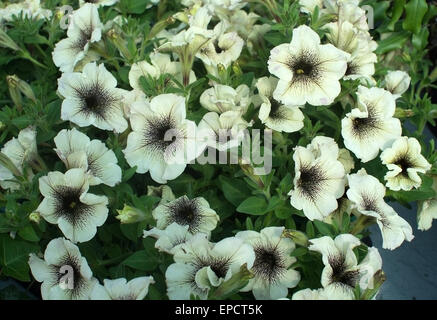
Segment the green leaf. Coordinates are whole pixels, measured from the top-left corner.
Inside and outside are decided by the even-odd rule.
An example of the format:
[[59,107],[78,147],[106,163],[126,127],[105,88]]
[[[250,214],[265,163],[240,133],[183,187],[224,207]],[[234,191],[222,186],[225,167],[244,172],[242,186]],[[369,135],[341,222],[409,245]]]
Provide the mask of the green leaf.
[[315,238],[315,232],[314,227],[311,221],[308,221],[306,225],[306,233],[309,239]]
[[262,215],[266,213],[267,211],[268,205],[265,199],[264,198],[256,197],[250,197],[242,202],[237,208],[237,211],[243,213],[254,215]]
[[379,41],[378,46],[378,47],[375,51],[376,54],[382,54],[398,49],[402,48],[410,36],[410,34],[406,31],[401,31],[403,32],[394,33],[386,39]]
[[40,238],[35,231],[32,225],[30,224],[29,224],[24,227],[18,230],[18,235],[25,240],[33,242],[36,242],[40,240]]
[[16,239],[12,239],[8,234],[2,234],[0,237],[0,263],[2,266],[2,272],[4,275],[12,277],[18,280],[26,282],[30,281],[28,260],[29,258],[29,254],[38,252],[40,248],[36,245],[28,242]]
[[323,235],[331,236],[331,238],[334,234],[335,233],[332,226],[328,224],[321,221],[316,220],[314,221],[313,222],[314,226],[316,227],[319,232]]
[[137,167],[138,166],[134,166],[134,167],[128,169],[124,171],[123,175],[122,182],[126,182],[135,174]]
[[390,22],[387,28],[391,31],[394,31],[394,27],[396,23],[402,15],[403,11],[404,11],[404,7],[406,3],[406,0],[395,0],[394,3],[394,5],[392,13],[392,17]]
[[244,181],[237,179],[230,179],[222,175],[218,177],[221,185],[221,189],[226,199],[230,202],[235,206],[239,205],[247,198],[251,195],[246,183]]
[[144,13],[146,9],[148,4],[150,4],[150,0],[121,0],[119,4],[119,8],[120,7],[122,11],[133,14],[140,14]]
[[425,0],[411,0],[405,5],[406,17],[403,23],[403,29],[411,32],[415,34],[419,33],[422,27],[422,22],[425,15],[428,9],[428,6]]
[[151,255],[144,250],[142,250],[134,253],[125,260],[124,259],[123,264],[136,270],[145,271],[152,271],[156,269],[159,263],[159,262],[156,256]]

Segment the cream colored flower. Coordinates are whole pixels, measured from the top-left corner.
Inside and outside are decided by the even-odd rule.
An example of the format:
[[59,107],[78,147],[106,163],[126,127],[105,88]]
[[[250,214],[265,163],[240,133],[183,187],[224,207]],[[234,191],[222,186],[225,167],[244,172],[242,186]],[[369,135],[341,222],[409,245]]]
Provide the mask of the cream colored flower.
[[203,235],[199,234],[183,245],[183,250],[179,250],[174,256],[175,263],[169,266],[166,272],[167,291],[170,299],[190,299],[190,294],[194,294],[205,300],[211,287],[217,287],[225,281],[229,280],[233,275],[239,271],[242,265],[246,264],[248,269],[252,268],[255,258],[255,254],[253,248],[238,238],[234,237],[226,238],[215,244],[210,243]]
[[173,94],[162,94],[153,98],[150,102],[146,100],[135,103],[131,106],[131,113],[130,120],[132,131],[128,137],[126,149],[123,150],[127,161],[131,167],[137,166],[136,173],[143,173],[150,172],[152,179],[159,183],[164,183],[177,177],[184,171],[187,164],[198,156],[204,150],[197,150],[195,133],[196,127],[195,123],[186,119],[185,98]]
[[91,44],[100,41],[103,27],[98,14],[97,6],[91,3],[87,3],[73,13],[70,18],[71,22],[68,27],[67,34],[67,38],[62,40],[56,44],[55,48],[52,54],[55,65],[60,68],[61,72],[73,72],[76,66],[87,54]]
[[391,147],[384,150],[381,155],[382,162],[390,171],[385,175],[386,185],[389,189],[396,191],[403,190],[408,191],[420,187],[422,181],[418,173],[425,173],[432,168],[431,166],[425,158],[421,154],[421,147],[419,142],[415,138],[401,137],[395,141]]
[[107,70],[103,64],[89,63],[84,67],[82,72],[64,73],[58,81],[58,91],[64,98],[61,109],[61,118],[74,123],[81,127],[85,127],[91,125],[103,130],[113,130],[116,132],[123,132],[127,129],[128,125],[123,113],[123,99],[125,94],[124,90],[116,88],[117,82],[114,76]]
[[244,131],[249,125],[241,116],[240,112],[236,111],[226,111],[220,115],[214,112],[210,112],[204,115],[198,126],[198,131],[199,139],[205,142],[207,146],[214,148],[220,151],[224,151],[233,148],[238,147],[244,138]]
[[114,186],[120,182],[122,174],[121,169],[117,164],[117,159],[113,151],[108,149],[103,142],[96,139],[91,141],[86,135],[74,128],[71,130],[63,129],[54,139],[56,147],[55,151],[66,166],[67,170],[73,168],[83,168],[90,176],[89,185],[96,185],[102,183],[110,186]]
[[189,232],[193,233],[201,232],[209,235],[211,231],[215,229],[219,220],[219,217],[215,211],[210,207],[208,202],[203,198],[201,197],[190,199],[186,196],[182,196],[173,201],[163,204],[158,205],[152,212],[153,217],[157,220],[157,228],[164,229],[172,223],[175,222],[182,226],[189,225]]
[[148,293],[149,288],[150,284],[155,283],[153,277],[149,276],[144,277],[138,277],[133,279],[128,282],[125,278],[121,278],[113,280],[108,279],[104,279],[104,285],[96,284],[90,296],[91,300],[143,300]]
[[44,197],[37,210],[46,221],[52,224],[57,224],[65,236],[70,240],[74,242],[85,242],[91,240],[95,235],[99,226],[103,225],[107,218],[108,214],[108,197],[95,195],[88,192],[89,185],[88,178],[83,169],[76,168],[68,170],[65,174],[58,172],[49,172],[48,175],[40,178],[39,183],[40,192]]
[[98,280],[94,278],[86,260],[81,254],[77,246],[71,242],[63,238],[57,238],[50,241],[44,253],[44,260],[40,259],[34,254],[30,254],[29,265],[33,276],[38,282],[42,282],[41,287],[41,292],[43,300],[88,300],[93,289]]
[[[155,243],[155,247],[160,251],[166,252],[170,254],[175,254],[181,247],[185,243],[192,239],[193,235],[189,230],[190,225],[181,225],[176,222],[173,222],[164,229],[153,228],[149,231],[144,230],[143,235],[144,238],[149,237],[149,236],[158,239]],[[205,234],[206,238],[208,236]]]
[[321,45],[319,35],[309,27],[303,25],[293,30],[293,37],[290,44],[282,44],[272,49],[268,63],[269,72],[278,77],[279,81],[273,96],[276,100],[288,105],[303,105],[307,103],[317,106],[324,105],[330,105],[339,94],[341,89],[339,80],[343,77],[346,71],[349,54],[336,48],[332,44]]
[[256,299],[269,300],[274,300],[284,298],[288,295],[288,288],[293,288],[297,285],[301,278],[299,272],[290,267],[297,259],[290,256],[295,248],[294,242],[290,239],[281,237],[285,227],[268,227],[261,230],[260,233],[253,231],[242,231],[237,233],[236,237],[251,245],[254,249],[255,253],[255,260],[251,271],[255,276],[249,282],[247,286],[242,289],[243,293],[251,290]]
[[324,153],[323,150],[317,158],[310,148],[296,147],[293,157],[295,164],[295,168],[294,189],[289,192],[291,205],[297,209],[302,210],[307,218],[311,220],[322,220],[332,212],[337,209],[338,205],[337,200],[344,194],[345,184],[345,170],[342,164],[337,160],[338,156],[338,146],[337,149],[337,154],[334,149],[331,156],[328,152],[328,148]]
[[375,177],[368,175],[363,168],[356,174],[348,175],[349,189],[347,193],[348,198],[353,202],[353,208],[361,214],[375,218],[378,225],[381,230],[383,241],[383,248],[393,250],[401,245],[404,240],[410,241],[414,238],[411,226],[401,217],[396,213],[392,207],[385,203],[384,199],[386,188]]
[[[149,76],[157,80],[161,75],[165,74],[169,74],[173,76],[181,83],[183,82],[182,75],[182,66],[180,62],[175,62],[171,61],[170,56],[166,54],[163,54],[158,52],[150,53],[150,58],[151,64],[146,61],[141,61],[133,64],[129,73],[129,83],[131,87],[135,90],[143,91],[140,82],[141,75],[146,78]],[[193,71],[191,71],[190,76],[190,83],[194,82],[197,79]],[[171,79],[168,79],[168,83],[171,84],[172,83]]]
[[357,93],[358,99],[358,107],[352,110],[342,121],[342,134],[346,148],[353,152],[362,162],[367,162],[376,158],[379,152],[392,144],[394,140],[401,136],[402,128],[399,119],[394,118],[395,108],[395,100],[392,94],[384,89],[376,88],[368,88],[360,86]]
[[376,248],[369,248],[366,256],[359,264],[353,249],[360,245],[360,240],[351,234],[342,234],[333,239],[326,236],[319,238],[310,240],[310,250],[318,252],[322,254],[322,260],[325,266],[322,272],[321,283],[327,292],[327,296],[332,296],[337,297],[347,295],[344,298],[354,299],[354,289],[358,286],[363,290],[369,288],[373,288],[373,275],[382,268],[382,260]]
[[385,88],[389,91],[394,95],[395,99],[397,99],[403,95],[408,89],[410,85],[411,81],[411,77],[405,72],[401,71],[389,71],[385,78]]
[[[432,225],[433,219],[437,219],[437,197],[420,202],[419,203],[418,214],[417,218],[418,224],[418,230],[425,231],[430,229]],[[437,194],[437,177],[433,177],[433,188]]]
[[203,107],[210,111],[221,113],[228,111],[238,111],[242,115],[246,112],[249,106],[251,101],[250,94],[250,90],[248,86],[244,84],[240,85],[235,89],[231,87],[224,85],[217,84],[217,85],[204,91],[200,97],[200,102]]
[[[36,137],[37,133],[35,127],[31,126],[20,131],[17,138],[13,138],[5,143],[0,152],[8,158],[20,173],[23,173],[23,169],[26,164],[34,160],[37,155],[37,150]],[[1,165],[0,166],[0,186],[4,189],[9,189],[13,191],[19,189],[20,185],[13,181],[14,177],[13,173],[7,168]],[[34,175],[30,172],[25,174],[30,178]]]
[[256,85],[262,102],[259,112],[259,118],[263,124],[270,128],[279,132],[287,132],[289,133],[298,131],[303,128],[304,124],[303,122],[304,116],[299,107],[290,105],[284,105],[280,103],[273,98],[273,92],[278,84],[278,79],[271,77],[263,77],[258,80]]

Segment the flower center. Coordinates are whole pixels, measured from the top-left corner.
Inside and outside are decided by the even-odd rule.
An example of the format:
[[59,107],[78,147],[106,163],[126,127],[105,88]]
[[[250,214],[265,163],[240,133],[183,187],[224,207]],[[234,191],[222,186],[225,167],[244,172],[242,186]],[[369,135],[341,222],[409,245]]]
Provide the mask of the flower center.
[[345,262],[345,258],[342,254],[338,256],[330,256],[328,259],[330,265],[332,269],[331,283],[340,283],[347,286],[354,288],[356,285],[360,274],[358,270],[348,270]]
[[407,169],[410,168],[414,167],[414,165],[410,158],[406,155],[403,155],[397,159],[394,163],[395,164],[401,168],[402,172],[403,175],[407,175]]
[[179,132],[176,132],[176,124],[173,118],[169,115],[161,118],[155,117],[157,118],[147,119],[147,125],[144,134],[144,142],[145,146],[151,147],[155,151],[163,152],[178,139]]
[[67,219],[71,224],[75,225],[79,223],[83,223],[86,217],[90,212],[90,206],[85,204],[80,201],[80,196],[83,191],[79,188],[75,188],[67,186],[58,186],[54,194],[56,201],[55,208],[55,215]]
[[214,272],[218,278],[225,278],[227,271],[228,271],[230,262],[229,259],[221,258],[213,258],[209,265],[210,267]]
[[285,267],[283,259],[280,253],[277,248],[269,244],[270,245],[259,245],[254,247],[255,255],[255,261],[253,266],[253,270],[256,275],[271,283],[276,281],[281,274],[285,271]]
[[322,187],[322,182],[326,179],[321,169],[317,166],[303,166],[300,171],[300,177],[297,183],[298,188],[300,189],[303,195],[311,199],[315,199],[321,191]]
[[112,103],[117,100],[112,94],[99,83],[94,83],[90,85],[83,85],[76,90],[82,102],[82,112],[89,115],[92,114],[98,118],[105,119],[107,114],[110,110]]
[[201,222],[202,218],[196,199],[191,200],[187,198],[181,198],[172,204],[168,205],[169,213],[168,224],[175,222],[181,225],[188,225],[189,227],[188,232],[194,233],[197,229]]

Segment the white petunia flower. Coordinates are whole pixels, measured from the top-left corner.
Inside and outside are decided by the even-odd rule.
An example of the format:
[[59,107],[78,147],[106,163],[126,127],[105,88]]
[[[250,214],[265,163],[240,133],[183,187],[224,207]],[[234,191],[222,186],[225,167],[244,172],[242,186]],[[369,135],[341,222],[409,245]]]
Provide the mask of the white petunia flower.
[[318,252],[322,254],[322,260],[325,266],[322,272],[321,285],[329,292],[324,292],[328,296],[347,295],[350,299],[354,299],[354,288],[359,285],[362,290],[369,288],[373,289],[373,275],[382,268],[382,260],[376,248],[369,248],[367,255],[359,265],[353,249],[360,245],[360,240],[351,234],[342,234],[333,239],[326,236],[319,238],[310,240],[311,245],[309,247],[310,250]]
[[149,286],[154,283],[153,277],[149,276],[143,277],[138,277],[131,280],[129,282],[124,278],[115,279],[115,280],[104,279],[104,285],[96,284],[90,296],[91,300],[143,300],[146,296],[148,294]]
[[40,259],[34,254],[30,254],[29,265],[32,273],[34,277],[38,282],[42,282],[41,287],[41,292],[43,300],[88,300],[93,289],[98,281],[92,276],[92,272],[88,265],[86,259],[82,257],[78,247],[71,242],[63,238],[57,238],[49,242],[44,254],[44,260]]
[[319,157],[316,157],[312,151],[303,147],[296,147],[294,153],[293,158],[295,162],[295,168],[294,189],[290,191],[289,195],[291,196],[290,201],[292,206],[299,210],[303,210],[306,217],[311,220],[322,220],[331,213],[337,209],[338,205],[337,200],[344,194],[345,184],[345,170],[341,162],[337,160],[339,154],[330,155],[325,152],[321,152]]
[[205,199],[201,197],[190,199],[186,196],[182,196],[170,202],[158,205],[152,212],[153,217],[157,220],[157,228],[164,229],[172,223],[175,222],[182,226],[188,225],[189,226],[188,230],[193,234],[199,232],[201,232],[209,235],[211,231],[215,229],[219,220],[219,217],[215,211],[210,208],[209,204]]
[[385,203],[384,198],[386,190],[384,186],[379,182],[377,178],[367,174],[365,170],[361,170],[356,174],[348,175],[349,189],[346,196],[353,202],[353,208],[361,214],[375,218],[378,225],[381,230],[383,241],[383,248],[393,250],[401,245],[404,240],[410,241],[414,238],[411,226],[401,217],[396,213],[392,207]]
[[367,31],[361,31],[356,28],[348,21],[339,21],[325,25],[328,31],[327,36],[328,40],[336,47],[350,54],[344,79],[349,80],[349,79],[353,80],[361,78],[367,79],[369,81],[374,82],[372,77],[375,72],[375,64],[377,61],[377,55],[372,51],[375,51],[377,47],[377,43],[373,41],[370,35]]
[[278,79],[271,77],[265,77],[258,79],[256,86],[262,102],[259,112],[259,118],[263,124],[270,128],[279,132],[287,132],[289,133],[298,131],[303,128],[304,124],[303,122],[304,116],[299,107],[290,105],[284,105],[273,99],[273,92],[278,84]]
[[269,227],[261,230],[260,233],[253,231],[242,231],[237,233],[236,237],[251,245],[254,249],[255,255],[255,260],[251,272],[254,274],[254,278],[250,279],[248,285],[241,291],[252,291],[256,299],[264,299],[274,300],[284,298],[288,295],[288,288],[294,288],[300,280],[300,273],[290,267],[297,259],[290,256],[295,248],[294,242],[290,239],[281,237],[285,227]]
[[289,105],[303,105],[307,103],[317,106],[331,104],[341,91],[340,80],[344,75],[346,71],[349,54],[336,48],[332,44],[321,45],[319,37],[316,32],[307,26],[303,25],[293,30],[293,37],[290,44],[282,44],[272,49],[268,63],[269,72],[276,76],[280,79],[273,95],[275,99]]
[[131,106],[131,113],[130,120],[132,131],[128,137],[127,146],[124,152],[126,159],[130,166],[137,166],[137,173],[145,173],[149,171],[153,180],[159,183],[166,183],[167,180],[171,180],[176,178],[184,171],[187,164],[198,156],[204,150],[198,150],[200,146],[196,145],[196,139],[195,134],[196,126],[194,122],[186,119],[185,98],[172,94],[163,94],[153,98],[150,103],[146,100],[135,103]]
[[266,23],[266,24],[259,25],[259,24],[253,26],[247,38],[247,40],[246,45],[248,50],[251,55],[255,55],[257,53],[257,49],[263,49],[265,46],[265,40],[264,35],[271,30],[271,25]]
[[236,237],[226,238],[215,244],[210,243],[203,234],[197,234],[179,250],[174,256],[175,263],[169,266],[166,272],[167,291],[170,299],[189,299],[191,294],[195,294],[202,299],[206,298],[211,287],[216,287],[225,281],[229,280],[233,274],[237,273],[245,263],[248,269],[252,268],[255,258],[255,254],[253,248]]
[[[139,91],[142,91],[142,87],[139,81],[142,75],[147,78],[149,76],[157,80],[161,75],[165,74],[169,74],[175,77],[178,81],[182,83],[182,66],[180,62],[175,62],[171,61],[170,56],[166,54],[163,54],[158,52],[154,52],[150,54],[150,59],[151,63],[144,61],[138,62],[133,64],[129,73],[129,83],[132,88]],[[192,70],[190,74],[190,79],[189,83],[193,83],[197,78]],[[167,79],[169,83],[172,83],[171,79]]]
[[220,151],[224,151],[233,148],[238,147],[244,138],[244,131],[249,125],[241,116],[240,112],[236,111],[226,111],[220,115],[214,112],[210,112],[204,115],[198,126],[198,134],[201,138],[206,140],[207,146],[214,148]]
[[73,13],[70,18],[71,22],[68,27],[67,34],[67,38],[62,40],[56,44],[55,48],[52,54],[55,65],[60,68],[60,72],[73,72],[76,65],[87,55],[90,45],[101,40],[101,35],[103,27],[98,14],[97,6],[91,3],[87,3]]
[[294,293],[291,300],[312,300],[310,301],[319,300],[352,300],[353,298],[349,291],[341,290],[336,290],[335,287],[329,286],[326,288],[312,289],[304,289]]
[[240,85],[235,89],[231,87],[224,85],[217,84],[217,85],[204,91],[200,97],[200,104],[206,109],[213,112],[222,113],[228,111],[239,111],[242,116],[247,110],[251,102],[250,94],[250,90],[248,86],[244,84]]
[[319,12],[323,7],[323,0],[299,0],[299,3],[301,12],[308,13],[313,13],[316,7],[316,5],[319,9]]
[[357,93],[358,99],[358,108],[353,109],[342,121],[342,134],[346,148],[353,152],[362,162],[367,162],[376,158],[380,150],[384,149],[391,145],[402,133],[402,128],[399,119],[394,118],[395,108],[395,100],[392,94],[384,89],[376,88],[368,88],[360,86]]
[[390,171],[385,175],[386,185],[389,189],[396,191],[403,190],[408,191],[414,188],[419,188],[423,181],[417,173],[426,173],[432,167],[421,153],[421,147],[419,142],[415,138],[401,137],[395,141],[391,147],[384,150],[381,155],[382,162]]
[[25,0],[17,3],[12,3],[3,8],[0,8],[0,23],[3,21],[13,21],[13,17],[15,16],[17,17],[21,15],[25,18],[32,19],[49,19],[52,15],[52,11],[45,9],[41,8],[40,0]]
[[108,149],[103,142],[96,139],[91,141],[86,135],[74,128],[71,130],[63,129],[54,139],[56,147],[55,151],[66,166],[67,170],[73,168],[83,168],[90,176],[89,185],[96,185],[102,183],[110,186],[114,186],[120,182],[122,174],[121,169],[117,164],[117,159],[113,151]]
[[[425,231],[430,229],[432,225],[433,219],[437,219],[437,197],[420,202],[419,203],[418,214],[417,218],[418,226],[418,230]],[[433,179],[433,188],[437,193],[437,179],[435,176]]]
[[236,31],[240,37],[246,40],[254,27],[256,22],[260,17],[259,15],[253,12],[248,13],[243,10],[238,10],[233,12],[233,14],[229,17],[229,21],[230,25],[229,26],[228,31]]
[[[232,62],[238,59],[244,46],[244,42],[242,38],[240,38],[237,32],[225,32],[226,27],[229,26],[224,22],[220,22],[214,29],[214,34],[213,38],[209,40],[207,44],[200,49],[196,56],[201,59],[208,71],[216,69],[219,64],[221,64],[226,68],[230,66]],[[209,72],[214,75],[215,75],[215,72]]]
[[390,91],[397,100],[401,95],[407,91],[409,87],[411,82],[411,78],[406,72],[400,71],[389,71],[385,78],[385,86],[386,90]]
[[[31,126],[20,131],[17,138],[13,138],[4,144],[1,150],[1,153],[8,157],[18,170],[19,172],[23,173],[23,169],[26,163],[33,161],[37,155],[37,150],[36,137],[37,133],[35,127]],[[8,189],[15,190],[19,189],[20,185],[13,181],[8,181],[14,179],[13,173],[7,168],[0,165],[0,186],[4,189]],[[31,177],[32,173],[28,173]]]
[[360,30],[367,31],[369,30],[369,26],[367,22],[367,18],[366,11],[359,7],[359,0],[323,0],[324,6],[325,7],[321,12],[322,14],[326,15],[334,15],[335,19],[339,21],[347,21],[349,22]]
[[181,225],[176,222],[173,222],[164,229],[154,228],[148,231],[144,230],[143,235],[144,238],[149,237],[149,236],[158,239],[155,243],[155,247],[161,251],[166,252],[170,254],[175,254],[180,248],[183,244],[192,239],[193,235],[189,230],[190,225]]
[[87,4],[88,3],[92,3],[100,7],[103,6],[111,6],[120,1],[118,0],[79,0],[79,4],[81,7]]
[[68,170],[65,174],[58,172],[49,172],[48,175],[40,178],[39,183],[40,192],[44,197],[37,210],[47,222],[58,225],[65,237],[74,242],[84,242],[88,241],[94,237],[97,231],[97,227],[101,226],[106,221],[108,214],[108,199],[104,196],[99,196],[88,193],[89,184],[87,176],[83,169],[76,168]]
[[123,114],[123,100],[125,92],[124,90],[116,88],[117,82],[114,76],[107,70],[103,64],[89,63],[84,67],[82,72],[64,73],[58,81],[58,91],[64,98],[61,109],[61,118],[72,122],[81,127],[85,127],[91,125],[103,130],[113,130],[120,133],[127,129],[128,124]]

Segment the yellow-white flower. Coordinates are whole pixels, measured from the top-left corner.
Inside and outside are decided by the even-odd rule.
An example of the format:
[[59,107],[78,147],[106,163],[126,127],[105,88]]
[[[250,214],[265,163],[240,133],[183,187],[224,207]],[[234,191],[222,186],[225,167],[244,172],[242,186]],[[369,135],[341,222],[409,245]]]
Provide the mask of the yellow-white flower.
[[98,14],[97,6],[91,3],[87,3],[73,13],[70,18],[71,22],[68,27],[67,34],[67,38],[62,40],[56,44],[55,48],[52,54],[55,65],[60,68],[61,72],[73,72],[75,67],[87,54],[91,44],[100,41],[103,27]]
[[149,288],[150,284],[155,283],[153,277],[149,276],[145,276],[143,277],[138,277],[128,281],[124,278],[121,278],[113,280],[108,279],[104,279],[104,285],[96,284],[90,296],[90,300],[143,300],[148,293]]
[[361,244],[359,239],[350,234],[342,234],[333,239],[327,236],[310,240],[310,250],[318,252],[322,254],[322,260],[325,266],[322,272],[321,283],[327,292],[335,296],[342,296],[346,295],[350,299],[354,299],[354,290],[358,285],[363,290],[369,288],[373,288],[373,275],[382,268],[382,260],[376,248],[369,248],[366,256],[359,264],[353,249]]
[[242,292],[251,291],[256,299],[269,300],[274,300],[284,298],[288,295],[288,288],[294,288],[300,280],[300,273],[290,267],[297,259],[290,256],[295,248],[294,242],[290,239],[281,237],[285,227],[266,227],[259,232],[251,231],[242,231],[237,233],[236,237],[251,245],[254,249],[255,255],[255,260],[251,271],[255,276],[249,282],[247,286],[242,289]]
[[[432,225],[433,219],[437,219],[437,197],[423,201],[419,203],[418,214],[417,218],[418,224],[418,230],[425,231],[430,229]],[[433,177],[433,188],[437,194],[437,177]]]
[[359,7],[359,0],[322,0],[325,8],[320,12],[325,15],[334,15],[336,20],[341,21],[347,21],[351,23],[356,27],[361,30],[365,31],[369,30],[369,26],[367,22],[367,18],[366,11]]
[[114,186],[121,181],[122,170],[117,164],[117,159],[113,151],[108,149],[102,141],[96,139],[91,141],[86,135],[74,128],[70,130],[65,129],[60,131],[54,139],[56,147],[55,151],[66,166],[67,170],[73,168],[83,168],[90,176],[89,181],[90,185],[96,185],[102,183],[110,186]]
[[406,92],[407,91],[409,87],[411,82],[411,78],[406,72],[402,71],[389,71],[385,78],[385,88],[389,91],[394,95],[395,99],[397,99],[402,96],[402,94]]
[[421,147],[419,142],[415,138],[401,137],[395,141],[391,147],[384,150],[381,155],[382,162],[389,170],[385,176],[386,186],[390,189],[395,191],[404,190],[408,191],[420,187],[422,180],[418,173],[425,173],[432,168],[431,166],[425,158],[421,154]]
[[189,225],[189,232],[193,233],[201,232],[209,235],[211,231],[215,229],[219,220],[219,217],[215,211],[210,207],[208,202],[203,198],[201,197],[190,199],[186,196],[182,196],[170,202],[158,205],[152,212],[153,217],[157,220],[157,228],[164,229],[172,223],[175,222],[182,226]]
[[114,76],[107,70],[103,64],[89,63],[84,67],[82,72],[78,72],[64,73],[58,81],[58,91],[64,98],[61,109],[61,118],[72,122],[83,128],[92,125],[103,130],[113,130],[116,132],[123,132],[127,129],[128,125],[123,113],[123,98],[125,94],[124,90],[116,88],[117,82]]
[[155,243],[155,247],[161,251],[166,252],[170,254],[174,254],[180,249],[183,244],[192,239],[193,235],[189,230],[189,225],[181,225],[176,222],[173,222],[164,229],[153,228],[149,231],[144,230],[143,235],[144,238],[149,237],[149,236],[158,239]]
[[41,8],[40,0],[26,0],[16,3],[10,3],[5,7],[0,9],[0,22],[5,21],[12,21],[14,16],[20,17],[21,13],[24,18],[35,19],[48,19],[52,16],[52,12],[50,10]]
[[316,5],[319,9],[319,10],[323,8],[323,0],[299,0],[300,8],[301,12],[308,13],[313,13],[316,7]]
[[297,209],[302,210],[307,218],[311,220],[322,220],[332,212],[337,209],[338,205],[337,200],[344,194],[345,184],[345,170],[341,162],[338,161],[338,147],[333,149],[327,148],[320,148],[320,156],[316,156],[311,146],[305,148],[300,146],[295,148],[293,158],[295,162],[295,168],[294,189],[289,192],[291,205]]
[[247,110],[251,102],[250,94],[250,90],[248,86],[244,84],[240,85],[235,89],[229,86],[217,84],[215,86],[204,91],[200,97],[200,102],[203,107],[208,110],[214,112],[221,113],[232,110],[235,111],[239,111],[242,116]]
[[278,79],[271,77],[265,77],[258,79],[256,86],[262,101],[259,112],[259,118],[267,127],[280,132],[287,132],[289,133],[298,131],[303,128],[304,124],[303,125],[304,116],[299,107],[290,105],[284,105],[280,103],[273,98],[273,93],[278,83]]
[[343,290],[336,290],[335,287],[328,286],[327,288],[311,289],[308,288],[295,292],[292,297],[292,300],[308,300],[312,301],[319,300],[353,300],[353,296],[347,291]]
[[33,276],[38,282],[42,282],[41,287],[41,292],[43,300],[88,300],[93,289],[98,280],[94,278],[86,260],[81,254],[77,246],[71,242],[63,238],[57,238],[50,241],[44,253],[44,260],[40,259],[34,254],[30,254],[29,261],[29,265]]
[[210,112],[204,115],[198,126],[198,133],[199,139],[205,142],[207,146],[214,148],[220,151],[224,151],[233,148],[238,147],[244,138],[244,130],[250,125],[241,116],[240,112],[236,111],[227,111],[219,115],[214,112]]
[[386,190],[383,184],[380,183],[377,178],[367,174],[363,168],[357,174],[348,175],[349,190],[347,192],[347,196],[353,203],[352,208],[361,214],[375,218],[378,225],[381,230],[383,241],[383,248],[393,250],[401,245],[404,240],[410,241],[414,238],[411,226],[401,217],[396,213],[392,207],[385,203],[384,198]]
[[[30,126],[20,131],[17,138],[13,138],[5,143],[1,150],[1,153],[8,157],[19,172],[23,174],[23,169],[25,164],[30,162],[36,157],[37,153],[36,134],[37,136],[36,127]],[[13,173],[7,168],[1,165],[0,166],[0,186],[4,189],[16,190],[20,187],[18,183],[9,180],[15,179]]]
[[209,291],[212,287],[217,287],[225,281],[229,280],[233,275],[239,271],[242,265],[246,264],[248,269],[252,268],[255,258],[255,254],[253,248],[248,244],[244,243],[241,239],[234,237],[226,238],[214,244],[209,242],[203,234],[197,234],[188,242],[182,246],[183,250],[179,250],[174,256],[175,263],[169,266],[166,272],[167,292],[170,299],[189,299],[190,295],[194,294],[198,296],[202,299],[206,299]]
[[100,7],[101,6],[111,6],[120,1],[118,0],[83,0],[79,0],[79,5],[82,6],[86,5],[88,3],[92,3]]
[[384,89],[376,88],[368,88],[360,86],[357,93],[358,99],[358,107],[352,110],[342,121],[342,134],[346,148],[353,152],[362,162],[367,162],[376,158],[379,152],[392,144],[394,140],[401,136],[402,128],[399,119],[394,118],[395,108],[395,100],[392,94]]
[[290,44],[282,44],[272,49],[268,63],[269,72],[278,77],[279,81],[276,89],[273,95],[276,100],[288,105],[303,105],[308,102],[309,104],[317,106],[331,104],[341,91],[340,80],[344,75],[346,71],[349,54],[336,48],[332,44],[321,45],[319,37],[316,32],[307,26],[303,25],[293,30],[293,37]]
[[328,31],[327,36],[328,40],[336,47],[350,54],[344,79],[348,80],[349,79],[353,80],[361,78],[367,79],[369,81],[374,82],[372,77],[375,72],[375,64],[377,61],[377,55],[373,52],[377,47],[377,43],[373,40],[368,32],[360,30],[355,27],[348,21],[338,21],[336,22],[330,23],[325,26]]
[[136,173],[143,173],[150,172],[152,179],[159,183],[164,183],[177,177],[184,171],[187,164],[198,156],[204,150],[197,150],[199,146],[196,143],[195,133],[196,127],[195,123],[186,119],[185,98],[172,94],[163,94],[153,98],[150,102],[146,100],[134,103],[131,107],[130,121],[132,130],[128,137],[126,149],[123,150],[127,161],[131,167],[137,166]]
[[[133,64],[129,73],[129,84],[133,89],[141,91],[142,87],[139,81],[142,75],[146,78],[149,76],[157,80],[161,75],[165,74],[169,74],[175,77],[178,81],[182,83],[182,66],[180,62],[175,62],[171,61],[170,56],[166,54],[163,54],[158,52],[150,53],[150,59],[151,63],[144,60]],[[191,71],[190,76],[190,83],[194,82],[197,79],[193,71]],[[171,78],[167,82],[172,83]]]
[[39,188],[41,193],[44,197],[37,210],[47,222],[58,225],[65,237],[74,242],[85,242],[91,240],[95,235],[99,226],[103,225],[107,218],[108,214],[108,199],[104,196],[99,196],[88,193],[89,184],[88,177],[82,168],[69,169],[65,174],[58,172],[49,172],[47,176],[44,176],[39,179]]

